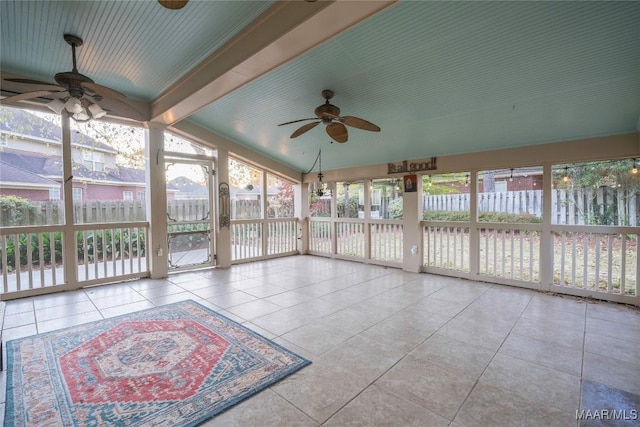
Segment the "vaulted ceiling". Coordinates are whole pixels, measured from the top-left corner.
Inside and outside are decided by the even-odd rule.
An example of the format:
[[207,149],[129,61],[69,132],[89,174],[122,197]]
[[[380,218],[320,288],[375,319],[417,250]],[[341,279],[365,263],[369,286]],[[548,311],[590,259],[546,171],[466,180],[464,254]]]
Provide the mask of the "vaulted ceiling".
[[[640,118],[640,2],[500,2],[362,1],[312,2],[190,1],[184,9],[169,11],[154,1],[4,1],[0,2],[0,65],[3,76],[17,76],[53,82],[54,73],[71,70],[71,52],[62,35],[69,32],[85,39],[78,51],[78,71],[149,106],[151,120],[173,125],[185,120],[301,171],[310,169],[319,148],[323,148],[323,167],[329,169],[536,144],[639,131]],[[332,143],[321,125],[293,140],[288,136],[304,122],[280,127],[280,123],[314,116],[324,88],[336,92],[331,102],[341,108],[342,114],[364,118],[382,127],[379,133],[349,128],[349,141],[344,144]],[[3,95],[30,90],[26,85],[2,83]]]

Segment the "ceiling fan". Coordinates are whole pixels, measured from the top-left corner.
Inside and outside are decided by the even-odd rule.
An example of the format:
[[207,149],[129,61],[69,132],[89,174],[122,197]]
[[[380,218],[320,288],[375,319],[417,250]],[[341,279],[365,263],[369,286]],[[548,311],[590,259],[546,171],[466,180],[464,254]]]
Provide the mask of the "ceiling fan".
[[72,71],[57,73],[54,77],[57,84],[35,80],[18,78],[7,78],[2,80],[9,82],[40,86],[37,90],[19,94],[2,99],[3,104],[13,104],[19,101],[43,97],[54,99],[46,105],[52,110],[59,114],[64,110],[68,111],[73,119],[80,122],[84,122],[106,115],[108,111],[122,117],[126,117],[141,121],[147,121],[147,117],[133,106],[124,94],[104,86],[97,84],[90,78],[78,72],[76,60],[76,47],[83,45],[83,39],[70,34],[64,34],[64,40],[72,47],[73,65]]
[[360,118],[352,116],[340,116],[340,109],[328,101],[334,96],[334,92],[330,90],[323,90],[322,95],[326,102],[315,109],[315,115],[318,117],[301,119],[279,124],[279,126],[310,120],[317,120],[304,125],[291,134],[290,138],[295,138],[301,135],[322,123],[326,125],[326,132],[332,139],[340,143],[345,143],[348,139],[348,132],[346,126],[348,126],[364,130],[376,132],[380,132],[380,127],[370,122]]

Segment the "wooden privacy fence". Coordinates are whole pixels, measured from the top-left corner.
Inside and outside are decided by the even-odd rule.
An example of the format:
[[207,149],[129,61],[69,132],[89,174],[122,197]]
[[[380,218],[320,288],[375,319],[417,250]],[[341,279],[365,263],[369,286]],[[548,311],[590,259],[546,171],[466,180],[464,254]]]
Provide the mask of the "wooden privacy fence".
[[[596,189],[553,189],[551,202],[552,212],[551,223],[561,225],[604,225],[635,226],[640,224],[640,189],[625,190],[607,187],[603,187]],[[496,212],[512,214],[530,214],[542,218],[542,190],[497,192],[489,193],[478,193],[477,203],[479,212]],[[423,195],[423,210],[428,211],[470,211],[470,193],[459,194]]]

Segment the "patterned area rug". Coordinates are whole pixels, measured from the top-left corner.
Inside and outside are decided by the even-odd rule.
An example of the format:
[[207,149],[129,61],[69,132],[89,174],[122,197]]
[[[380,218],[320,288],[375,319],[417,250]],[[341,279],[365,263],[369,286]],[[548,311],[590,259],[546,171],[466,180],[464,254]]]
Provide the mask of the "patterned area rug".
[[198,424],[303,367],[310,362],[273,342],[193,301],[185,301],[8,342],[8,363],[5,426],[190,426]]

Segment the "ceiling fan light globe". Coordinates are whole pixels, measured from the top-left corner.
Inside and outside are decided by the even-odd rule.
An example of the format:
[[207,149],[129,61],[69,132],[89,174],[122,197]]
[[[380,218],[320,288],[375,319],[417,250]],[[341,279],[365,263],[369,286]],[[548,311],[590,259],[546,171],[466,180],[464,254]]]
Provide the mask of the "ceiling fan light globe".
[[72,115],[73,119],[77,121],[86,121],[90,119],[91,118],[89,114],[83,109],[81,109],[81,111]]
[[71,97],[65,104],[64,106],[67,111],[73,114],[78,114],[84,111],[81,103],[79,99],[74,97]]
[[65,103],[59,99],[55,99],[48,103],[47,102],[47,107],[51,110],[57,114],[61,114],[63,110],[65,107]]
[[106,115],[107,114],[99,105],[94,103],[94,104],[89,105],[88,109],[91,114],[93,118],[98,119]]

